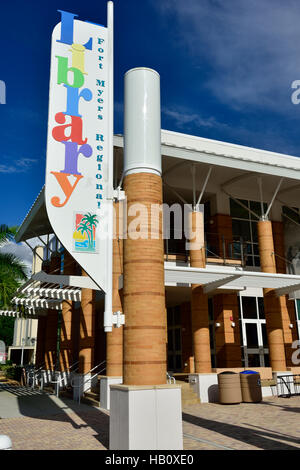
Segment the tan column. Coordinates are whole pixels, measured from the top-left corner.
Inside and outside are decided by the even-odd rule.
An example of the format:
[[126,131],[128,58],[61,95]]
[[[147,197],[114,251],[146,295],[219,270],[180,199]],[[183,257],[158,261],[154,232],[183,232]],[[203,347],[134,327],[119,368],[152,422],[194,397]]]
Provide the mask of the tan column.
[[35,365],[37,366],[41,366],[44,362],[45,348],[45,337],[47,321],[47,317],[45,316],[40,316],[38,319],[37,340]]
[[[81,294],[80,328],[79,347],[79,374],[85,374],[89,372],[94,366],[94,358],[95,336],[95,291],[87,288],[83,288]],[[82,275],[87,276],[87,274],[82,269]]]
[[[63,371],[67,370],[74,362],[73,349],[72,327],[73,311],[73,302],[70,300],[64,300],[62,303],[61,326],[60,335],[60,349],[59,356],[60,370]],[[65,250],[64,253],[64,265],[63,274],[68,275],[75,275],[76,265],[74,258]]]
[[[138,212],[133,216],[128,216],[128,237],[124,242],[124,311],[125,315],[124,340],[124,358],[123,375],[124,385],[153,385],[166,383],[166,333],[165,310],[164,263],[164,254],[162,234],[162,217],[160,213],[155,240],[153,232],[151,237],[151,228],[150,224],[151,204],[162,204],[162,181],[160,176],[150,173],[137,173],[126,176],[124,183],[124,188],[127,197],[128,215],[135,204],[139,204]],[[132,239],[132,230],[137,231],[133,226],[137,216],[140,221],[140,233],[142,238]]]
[[[194,368],[196,373],[207,373],[211,372],[210,334],[209,329],[208,297],[203,293],[203,289],[201,285],[193,284],[191,294],[191,310],[192,328],[194,355]],[[190,240],[192,244],[190,252],[190,266],[192,267],[205,268],[206,264],[204,237],[204,229],[203,212],[192,212],[190,215],[190,221],[191,233],[194,234]]]
[[[119,311],[123,312],[122,299],[123,294],[119,289],[119,278],[122,273],[123,275],[123,238],[119,238],[123,231],[123,221],[120,203],[114,203],[115,216],[114,221],[115,222],[113,244],[113,297],[112,302],[113,312]],[[113,327],[112,332],[106,333],[106,372],[107,376],[116,376],[121,377],[123,372],[123,325],[119,328]]]
[[[56,367],[57,357],[57,351],[58,329],[58,311],[53,309],[48,309],[46,325],[45,340],[45,363],[46,369],[53,369]],[[60,274],[60,261],[61,263],[60,254],[54,253],[51,257],[49,272],[51,274]]]
[[[270,362],[271,366],[274,371],[282,371],[286,370],[286,363],[284,343],[282,321],[281,300],[275,294],[273,289],[264,289],[264,303],[268,341],[270,357]],[[263,272],[276,273],[276,261],[274,253],[274,246],[272,228],[272,221],[258,221],[258,238],[260,258],[261,270]]]
[[[225,368],[242,367],[241,349],[240,340],[239,313],[238,298],[235,293],[228,294],[218,294],[213,297],[214,322],[221,325],[215,328],[215,338],[216,356],[217,368]],[[233,322],[236,326],[231,326]]]

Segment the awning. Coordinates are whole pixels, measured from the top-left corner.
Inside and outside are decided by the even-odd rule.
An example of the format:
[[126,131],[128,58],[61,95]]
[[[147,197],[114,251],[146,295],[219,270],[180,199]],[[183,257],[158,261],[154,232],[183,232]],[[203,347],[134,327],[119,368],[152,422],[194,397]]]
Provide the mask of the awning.
[[238,268],[231,270],[222,271],[211,268],[199,268],[172,266],[165,263],[165,286],[185,286],[193,284],[199,284],[203,285],[205,294],[218,289],[231,288],[235,290],[240,290],[246,288],[263,288],[274,289],[277,296],[288,294],[300,288],[300,276],[295,275],[266,273],[247,271]]
[[17,318],[21,315],[20,314],[18,311],[14,310],[0,310],[0,316],[9,317]]
[[[27,316],[30,315],[34,316],[45,314],[48,309],[61,310],[63,301],[81,301],[81,287],[73,286],[69,284],[65,285],[63,283],[59,284],[52,281],[62,278],[67,284],[69,277],[67,276],[52,276],[41,272],[34,275],[17,290],[17,295],[12,300],[12,304],[14,304],[19,311]],[[89,279],[84,277],[83,277],[83,279]]]

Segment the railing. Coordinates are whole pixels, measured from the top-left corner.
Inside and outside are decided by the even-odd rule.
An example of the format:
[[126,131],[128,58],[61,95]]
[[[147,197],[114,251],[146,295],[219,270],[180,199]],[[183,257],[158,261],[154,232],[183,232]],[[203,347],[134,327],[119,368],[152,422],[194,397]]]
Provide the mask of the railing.
[[27,373],[27,386],[31,387],[32,389],[35,387],[36,383],[41,377],[41,373],[45,366],[43,363],[42,365],[36,368],[30,368],[26,371]]
[[176,384],[176,381],[174,377],[168,372],[166,372],[167,383],[170,384]]
[[[79,364],[79,361],[77,361],[70,366],[64,371],[55,371],[57,370],[52,371],[53,374],[56,380],[52,380],[49,382],[55,385],[56,392],[56,396],[59,397],[59,391],[61,387],[63,381],[65,381],[66,377],[65,378],[66,373],[67,375],[76,372],[78,369],[78,367],[74,368]],[[71,369],[76,368],[73,370]],[[66,383],[65,386],[67,385]]]
[[[102,369],[100,370],[99,370],[94,374],[90,377],[83,381],[80,380],[85,378],[83,377],[79,379],[80,383],[75,385],[74,381],[74,377],[71,382],[71,387],[77,389],[78,389],[78,402],[80,406],[81,398],[81,391],[83,393],[89,390],[92,386],[92,380],[96,377],[102,372],[106,369],[106,359],[99,364],[83,375],[85,375],[89,374],[100,368]],[[90,387],[86,389],[85,389],[84,385],[90,382]]]
[[[243,266],[247,263],[247,252],[249,248],[249,243],[245,242],[241,237],[235,237],[229,238],[216,233],[205,233],[205,248],[206,258],[210,258],[219,263],[226,264],[234,264],[234,262]],[[171,239],[165,239],[164,244],[166,259],[168,261],[172,255],[181,256],[184,262],[188,262],[189,256],[189,252],[186,248],[186,238],[178,239],[173,238]]]
[[292,375],[286,375],[278,376],[277,379],[277,393],[279,397],[285,398],[289,398],[292,396],[296,396],[300,395],[300,374],[296,374]]

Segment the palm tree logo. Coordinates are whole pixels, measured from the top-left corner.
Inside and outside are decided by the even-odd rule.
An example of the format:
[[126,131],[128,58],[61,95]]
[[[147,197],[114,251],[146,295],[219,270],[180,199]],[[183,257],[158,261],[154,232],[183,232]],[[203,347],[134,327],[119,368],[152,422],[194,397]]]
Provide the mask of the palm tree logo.
[[95,233],[97,225],[99,222],[96,215],[92,215],[91,213],[86,213],[88,214],[84,214],[79,225],[76,230],[77,231],[81,232],[82,236],[85,232],[88,238],[88,244],[87,251],[94,252],[96,251],[95,246]]

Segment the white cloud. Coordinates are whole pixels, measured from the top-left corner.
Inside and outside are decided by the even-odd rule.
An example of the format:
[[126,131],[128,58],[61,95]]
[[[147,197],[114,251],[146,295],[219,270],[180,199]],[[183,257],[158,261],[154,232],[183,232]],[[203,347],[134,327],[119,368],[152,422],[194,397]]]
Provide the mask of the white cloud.
[[13,165],[9,164],[0,164],[0,173],[4,173],[8,174],[14,173],[27,172],[32,166],[33,165],[37,163],[37,159],[23,158],[24,159],[19,159],[15,161]]
[[184,130],[186,130],[204,127],[207,128],[218,128],[229,129],[229,126],[226,124],[218,121],[212,116],[205,118],[194,112],[185,107],[176,107],[167,108],[163,107],[162,112],[165,116],[173,121],[175,125]]
[[[1,252],[6,253],[12,253],[17,257],[24,262],[27,267],[28,271],[28,275],[31,275],[33,256],[32,251],[29,246],[22,242],[18,244],[11,242],[7,242],[0,250]],[[33,248],[37,246],[41,246],[42,245],[41,241],[37,238],[33,238],[28,241],[31,247]],[[46,241],[45,237],[40,237]]]
[[295,0],[253,0],[249,1],[233,0],[164,0],[164,2],[157,2],[156,6],[167,22],[175,21],[176,33],[174,39],[178,47],[183,47],[193,60],[200,68],[204,58],[210,69],[209,74],[201,79],[207,81],[201,85],[206,86],[218,99],[237,109],[247,106],[263,107],[281,112],[291,110],[291,84],[293,80],[300,79],[300,30],[299,26],[300,14],[300,2]]

